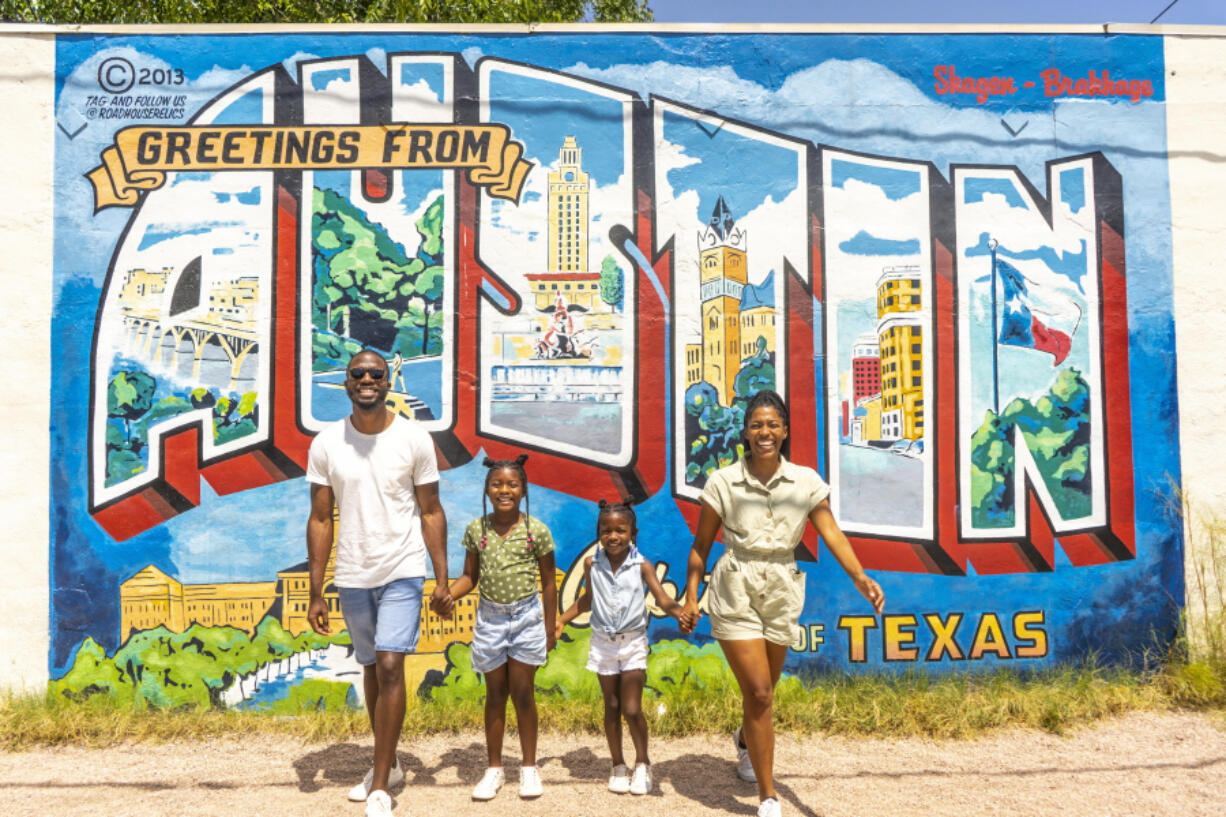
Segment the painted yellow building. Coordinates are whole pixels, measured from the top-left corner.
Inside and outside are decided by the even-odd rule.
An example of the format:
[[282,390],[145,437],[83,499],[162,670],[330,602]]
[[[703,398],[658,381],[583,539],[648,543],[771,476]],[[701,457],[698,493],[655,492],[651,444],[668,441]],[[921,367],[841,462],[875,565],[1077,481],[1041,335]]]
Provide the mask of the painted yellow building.
[[854,407],[850,430],[852,443],[861,443],[881,439],[882,399],[879,395],[865,399]]
[[685,382],[687,388],[692,385],[702,380],[702,343],[694,344],[690,343],[685,345]]
[[147,630],[163,625],[175,632],[181,632],[186,629],[183,605],[183,585],[154,566],[148,565],[120,585],[121,628],[120,633],[121,641],[126,640],[134,630]]
[[[206,626],[229,626],[253,632],[260,621],[280,604],[280,624],[293,637],[310,630],[307,615],[310,600],[309,573],[307,561],[277,573],[277,581],[184,585],[150,564],[120,585],[121,613],[121,640],[126,640],[134,630],[145,630],[164,625],[173,632],[182,632],[196,623]],[[435,614],[428,605],[436,585],[434,578],[424,582],[418,653],[441,652],[454,641],[471,642],[479,595],[476,589],[456,603],[452,615],[444,618]],[[324,598],[328,605],[330,627],[335,634],[346,628],[335,584],[335,547],[325,568]],[[559,590],[565,577],[565,571],[555,570],[555,581]]]
[[526,274],[530,292],[535,300],[535,305],[538,310],[544,310],[554,306],[558,295],[562,294],[567,303],[581,306],[590,311],[610,310],[600,297],[600,273],[568,272],[566,273],[548,273]]
[[276,599],[276,581],[264,582],[199,584],[183,586],[184,619],[188,626],[199,624],[203,626],[228,626],[253,632],[258,624],[271,609]]
[[[295,636],[311,629],[307,616],[309,610],[310,598],[309,564],[305,561],[277,573],[281,605],[281,624],[285,630]],[[328,607],[329,627],[335,634],[346,628],[334,580],[335,570],[335,541],[324,572],[323,597]]]
[[219,321],[224,324],[231,324],[254,328],[258,298],[258,276],[242,276],[236,278],[215,282],[210,286],[208,315],[205,322]]
[[548,184],[547,216],[548,272],[588,272],[589,194],[590,190],[589,175],[582,170],[582,149],[578,146],[574,136],[566,136],[559,152],[558,169],[549,173]]
[[922,341],[923,331],[921,272],[918,266],[885,267],[877,282],[877,338],[879,346],[881,382],[881,439],[919,439],[924,435],[923,368]]
[[741,350],[740,300],[748,279],[746,233],[737,227],[724,199],[720,195],[707,227],[699,236],[702,351],[702,379],[715,388],[724,405],[730,405],[734,396],[735,377],[740,368]]
[[152,271],[141,268],[130,269],[125,274],[119,297],[120,306],[126,312],[155,316],[160,312],[161,302],[169,279],[173,273],[173,268],[165,267],[159,271]]

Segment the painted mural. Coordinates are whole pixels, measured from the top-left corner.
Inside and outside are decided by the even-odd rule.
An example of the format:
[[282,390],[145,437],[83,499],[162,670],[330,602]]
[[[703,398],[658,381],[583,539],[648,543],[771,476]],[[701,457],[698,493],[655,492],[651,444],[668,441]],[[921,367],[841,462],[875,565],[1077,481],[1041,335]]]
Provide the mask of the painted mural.
[[[391,365],[390,408],[430,430],[439,455],[451,574],[461,570],[463,525],[481,512],[482,457],[528,452],[534,512],[556,533],[562,608],[576,597],[601,497],[636,503],[642,548],[677,595],[707,475],[740,456],[744,405],[758,389],[775,388],[791,403],[793,458],[827,478],[837,519],[890,600],[884,616],[872,616],[812,532],[796,552],[807,580],[806,606],[786,670],[797,675],[902,667],[938,672],[1051,665],[1090,654],[1124,662],[1172,638],[1183,593],[1180,524],[1169,516],[1178,464],[1162,40],[1145,36],[543,33],[523,36],[370,31],[342,34],[57,37],[54,317],[51,669],[53,688],[73,698],[103,693],[166,704],[277,708],[356,705],[362,692],[330,574],[326,594],[338,635],[319,637],[307,625],[305,452],[315,432],[348,414],[343,365],[357,349],[376,349]],[[466,659],[476,601],[470,595],[445,620],[424,609],[413,682],[434,698],[470,694],[476,681]],[[705,620],[689,639],[653,615],[653,686],[703,677],[719,659]],[[571,628],[540,678],[550,688],[584,689],[585,621]]]

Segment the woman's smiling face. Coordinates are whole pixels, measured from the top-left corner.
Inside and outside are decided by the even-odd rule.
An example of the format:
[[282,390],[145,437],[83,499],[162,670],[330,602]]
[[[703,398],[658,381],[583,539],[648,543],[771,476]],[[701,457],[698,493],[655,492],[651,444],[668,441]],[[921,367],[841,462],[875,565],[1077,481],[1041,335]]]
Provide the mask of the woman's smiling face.
[[783,444],[788,435],[788,427],[784,419],[773,406],[763,405],[754,409],[747,420],[745,427],[745,440],[753,458],[776,458],[780,456]]

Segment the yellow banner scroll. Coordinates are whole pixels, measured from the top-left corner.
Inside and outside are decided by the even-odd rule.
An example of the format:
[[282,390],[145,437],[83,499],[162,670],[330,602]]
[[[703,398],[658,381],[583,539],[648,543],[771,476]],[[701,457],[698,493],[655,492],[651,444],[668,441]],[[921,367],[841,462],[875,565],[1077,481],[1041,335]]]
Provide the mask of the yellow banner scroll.
[[203,172],[294,169],[466,169],[472,183],[486,188],[490,196],[518,202],[526,176],[533,164],[523,158],[523,144],[511,139],[509,127],[501,124],[471,125],[406,125],[261,127],[255,126],[127,127],[116,133],[114,145],[101,152],[102,164],[86,174],[95,190],[95,212],[111,206],[134,206],[139,200],[140,191],[157,189],[164,184],[166,172],[181,171]]

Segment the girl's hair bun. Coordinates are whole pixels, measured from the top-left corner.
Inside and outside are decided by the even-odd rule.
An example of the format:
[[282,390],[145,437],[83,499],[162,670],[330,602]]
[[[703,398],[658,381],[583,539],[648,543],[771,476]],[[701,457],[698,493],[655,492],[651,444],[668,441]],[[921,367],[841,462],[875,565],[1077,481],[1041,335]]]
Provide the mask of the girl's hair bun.
[[609,503],[603,498],[598,501],[598,506],[601,510],[605,509],[608,504]]
[[515,463],[521,466],[527,461],[528,457],[528,453],[522,453],[515,458]]
[[491,468],[498,462],[491,457],[487,456],[482,460],[482,465],[487,468]]

